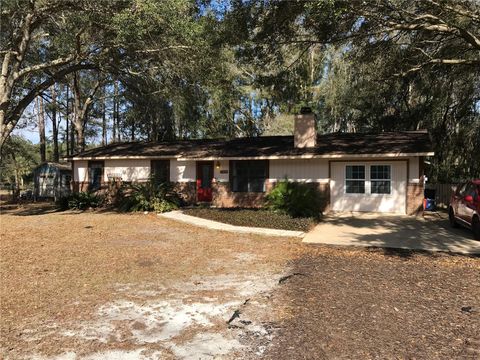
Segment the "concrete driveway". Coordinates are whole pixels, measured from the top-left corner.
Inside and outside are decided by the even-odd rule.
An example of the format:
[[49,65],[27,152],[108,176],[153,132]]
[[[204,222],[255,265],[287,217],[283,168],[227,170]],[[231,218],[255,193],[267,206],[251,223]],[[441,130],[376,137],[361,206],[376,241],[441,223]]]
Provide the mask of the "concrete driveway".
[[304,237],[303,242],[307,243],[352,246],[378,247],[451,252],[469,254],[480,254],[480,241],[475,240],[472,231],[463,228],[454,229],[449,226],[447,215],[442,213],[438,214],[429,214],[424,218],[418,217],[391,215],[382,215],[366,213],[343,213],[328,215],[315,228]]

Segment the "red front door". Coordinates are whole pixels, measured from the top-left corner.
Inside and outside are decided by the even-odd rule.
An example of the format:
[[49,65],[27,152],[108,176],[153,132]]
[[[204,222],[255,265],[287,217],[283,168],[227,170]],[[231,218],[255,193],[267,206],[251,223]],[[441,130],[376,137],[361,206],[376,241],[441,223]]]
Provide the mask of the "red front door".
[[197,201],[202,202],[212,202],[212,192],[213,168],[214,164],[210,161],[206,162],[197,162]]

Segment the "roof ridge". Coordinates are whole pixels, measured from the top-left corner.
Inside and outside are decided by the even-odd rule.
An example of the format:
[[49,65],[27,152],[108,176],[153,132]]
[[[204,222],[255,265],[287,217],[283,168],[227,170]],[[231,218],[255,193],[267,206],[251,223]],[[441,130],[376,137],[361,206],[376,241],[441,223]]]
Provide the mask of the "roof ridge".
[[307,155],[352,154],[379,154],[432,153],[432,144],[427,132],[423,131],[396,131],[398,132],[352,133],[341,132],[322,134],[318,134],[317,146],[310,148],[298,148],[294,147],[293,135],[277,135],[246,137],[241,137],[229,139],[182,139],[171,141],[141,141],[112,143],[102,147],[91,148],[81,153],[73,155],[66,158],[88,158],[93,159],[97,158],[148,157],[159,157],[170,158],[181,157],[243,157],[274,156],[290,156],[295,157]]

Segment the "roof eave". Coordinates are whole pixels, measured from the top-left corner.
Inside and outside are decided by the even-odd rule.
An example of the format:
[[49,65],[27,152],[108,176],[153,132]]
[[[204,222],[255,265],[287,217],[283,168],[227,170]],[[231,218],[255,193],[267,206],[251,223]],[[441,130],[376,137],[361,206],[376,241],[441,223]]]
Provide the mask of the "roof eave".
[[311,159],[334,159],[357,158],[384,158],[407,157],[434,156],[434,152],[417,152],[413,153],[388,153],[366,154],[315,154],[293,155],[258,156],[218,157],[182,157],[176,159],[179,161],[198,161],[221,160],[278,160]]
[[108,160],[120,160],[125,159],[129,160],[154,159],[175,159],[179,161],[198,161],[221,160],[273,160],[306,159],[331,159],[354,158],[384,158],[407,157],[434,156],[434,152],[416,152],[414,153],[402,152],[400,153],[387,153],[365,154],[314,154],[292,155],[273,155],[269,156],[265,155],[261,156],[241,156],[227,157],[221,156],[199,157],[192,157],[177,155],[153,156],[147,156],[143,155],[137,156],[100,156],[78,157],[73,157],[67,159],[71,161]]

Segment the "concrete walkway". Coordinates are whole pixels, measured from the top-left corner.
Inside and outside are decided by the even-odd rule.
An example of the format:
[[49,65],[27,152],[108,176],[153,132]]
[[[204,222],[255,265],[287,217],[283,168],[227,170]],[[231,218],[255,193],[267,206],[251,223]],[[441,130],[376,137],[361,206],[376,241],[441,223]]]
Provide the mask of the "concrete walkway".
[[303,242],[308,243],[347,246],[358,246],[392,248],[450,252],[468,254],[480,254],[480,241],[475,240],[471,231],[463,228],[454,229],[449,226],[448,219],[445,214],[436,215],[430,214],[424,218],[419,217],[379,215],[375,214],[349,213],[347,214],[333,214],[326,217],[310,232],[304,237]]
[[238,226],[223,223],[188,215],[184,214],[180,211],[173,211],[157,215],[166,218],[184,222],[190,224],[210,229],[241,233],[265,235],[267,236],[288,237],[301,237],[305,236],[305,233],[298,231],[281,230],[277,229],[262,228]]

